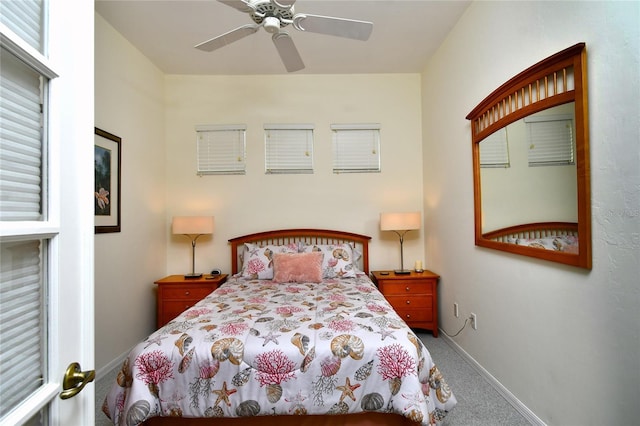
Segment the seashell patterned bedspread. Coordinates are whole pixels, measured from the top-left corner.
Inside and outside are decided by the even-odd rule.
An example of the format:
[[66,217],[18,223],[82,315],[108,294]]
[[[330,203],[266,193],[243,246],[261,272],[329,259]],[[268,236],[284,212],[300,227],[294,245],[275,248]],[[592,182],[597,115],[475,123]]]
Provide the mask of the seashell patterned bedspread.
[[210,295],[140,343],[130,353],[103,404],[103,411],[116,425],[137,425],[152,417],[161,416],[205,417],[232,417],[270,415],[343,414],[366,411],[395,412],[425,425],[438,424],[456,404],[456,399],[423,344],[399,317],[366,275],[360,274],[355,278],[330,279],[320,283],[275,283],[271,281],[232,278]]

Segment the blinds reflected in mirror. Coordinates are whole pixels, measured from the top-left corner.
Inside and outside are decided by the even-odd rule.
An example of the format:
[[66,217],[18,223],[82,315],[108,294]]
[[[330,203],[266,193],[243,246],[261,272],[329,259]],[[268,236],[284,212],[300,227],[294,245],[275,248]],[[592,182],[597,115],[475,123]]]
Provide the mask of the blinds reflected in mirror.
[[491,134],[480,143],[480,167],[485,168],[505,168],[510,167],[508,142],[507,129],[506,127]]
[[569,165],[574,164],[574,142],[573,117],[570,115],[534,115],[524,119],[527,129],[527,141],[529,146],[528,155],[528,163],[530,167],[537,166],[564,165]]

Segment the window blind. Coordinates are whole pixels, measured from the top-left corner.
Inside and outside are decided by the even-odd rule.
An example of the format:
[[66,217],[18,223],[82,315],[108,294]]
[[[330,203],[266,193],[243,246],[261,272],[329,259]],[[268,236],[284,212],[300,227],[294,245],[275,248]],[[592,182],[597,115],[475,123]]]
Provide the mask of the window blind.
[[527,128],[527,141],[529,146],[528,157],[529,167],[536,166],[563,165],[574,164],[574,142],[573,119],[570,115],[561,115],[547,116],[543,115],[524,118]]
[[42,151],[43,147],[41,125],[42,118],[41,109],[41,77],[4,49],[0,53],[0,111],[0,179],[0,221],[35,221],[42,220]]
[[265,134],[265,171],[267,174],[300,173],[313,173],[313,125],[305,124],[268,124],[264,126]]
[[42,0],[3,0],[0,5],[0,23],[5,25],[19,37],[28,44],[42,54],[44,55],[43,18],[44,9]]
[[[40,233],[43,223],[51,229],[57,226],[47,223],[48,187],[48,171],[47,116],[49,79],[57,77],[46,57],[47,29],[45,15],[50,3],[37,0],[1,1],[0,8],[0,127],[0,222],[19,222],[20,235],[0,237],[0,423],[15,413],[14,408],[22,404],[47,404],[48,397],[39,396],[38,391],[48,384],[49,331],[48,289],[56,283],[48,280],[47,270],[50,262],[56,263],[56,254],[49,251],[50,240],[58,231],[53,231],[48,238],[32,237]],[[44,406],[31,420],[38,418],[44,424],[47,420],[48,406]]]
[[505,168],[510,167],[508,144],[507,130],[506,128],[502,128],[485,138],[479,143],[480,155],[480,167],[485,168]]
[[246,125],[225,125],[217,126],[213,126],[197,126],[197,175],[227,174],[246,174]]
[[355,173],[380,172],[380,124],[335,124],[331,126],[332,131],[333,149],[333,173]]
[[46,318],[45,291],[42,276],[42,257],[41,249],[43,242],[38,240],[0,243],[0,419],[43,384],[46,366],[45,357],[46,337],[45,316]]

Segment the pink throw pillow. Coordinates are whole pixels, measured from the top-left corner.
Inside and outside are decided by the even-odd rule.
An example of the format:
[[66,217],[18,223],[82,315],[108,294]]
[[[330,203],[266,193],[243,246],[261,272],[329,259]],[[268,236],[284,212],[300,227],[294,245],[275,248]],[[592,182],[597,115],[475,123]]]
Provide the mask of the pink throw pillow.
[[323,254],[320,252],[312,252],[310,253],[274,253],[273,258],[273,268],[274,274],[273,281],[279,283],[296,282],[300,283],[311,282],[318,283],[322,281],[322,266]]

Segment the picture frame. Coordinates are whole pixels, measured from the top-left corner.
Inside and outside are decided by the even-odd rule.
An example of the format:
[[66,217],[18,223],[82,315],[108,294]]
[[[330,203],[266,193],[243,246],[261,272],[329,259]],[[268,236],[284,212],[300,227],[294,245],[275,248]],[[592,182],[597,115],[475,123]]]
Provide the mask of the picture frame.
[[95,234],[121,232],[121,138],[96,127],[94,138],[94,170],[95,174],[94,189],[94,214]]

